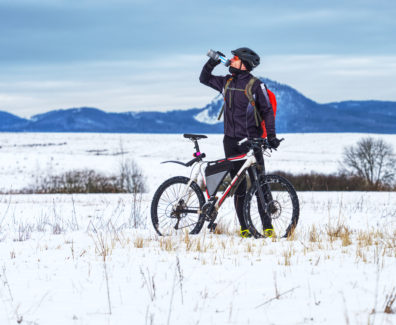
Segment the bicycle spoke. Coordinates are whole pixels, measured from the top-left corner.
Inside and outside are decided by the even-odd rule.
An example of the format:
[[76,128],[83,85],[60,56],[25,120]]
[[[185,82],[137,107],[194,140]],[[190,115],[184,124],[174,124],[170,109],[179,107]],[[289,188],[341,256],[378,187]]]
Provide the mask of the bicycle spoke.
[[[176,230],[183,229],[189,229],[190,232],[203,226],[203,218],[199,212],[205,200],[197,184],[195,183],[186,188],[189,179],[182,177],[176,177],[164,183],[163,186],[158,189],[153,200],[152,209],[152,218],[154,226],[158,233],[162,235],[172,235]],[[177,229],[174,228],[177,224]]]
[[[292,224],[296,222],[296,217],[298,220],[298,207],[295,206],[290,192],[290,187],[287,186],[287,181],[277,176],[272,176],[269,181],[263,184],[262,186],[267,205],[265,211],[260,214],[258,207],[261,206],[261,202],[259,198],[256,189],[254,188],[255,192],[250,194],[251,196],[246,218],[248,218],[252,228],[252,231],[258,233],[259,236],[262,233],[266,219],[266,215],[271,218],[271,223],[274,228],[276,234],[281,237],[285,236],[290,229]],[[271,183],[272,180],[275,183]]]

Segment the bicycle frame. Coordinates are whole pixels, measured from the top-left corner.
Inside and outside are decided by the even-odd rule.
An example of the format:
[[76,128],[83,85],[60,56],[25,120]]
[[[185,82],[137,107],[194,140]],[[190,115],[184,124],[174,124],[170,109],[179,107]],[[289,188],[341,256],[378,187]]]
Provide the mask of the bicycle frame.
[[[252,149],[250,149],[247,154],[232,158],[229,160],[236,161],[246,160],[232,180],[230,184],[226,189],[220,199],[216,200],[214,207],[217,211],[223,203],[232,189],[240,178],[246,171],[246,170],[257,162],[254,153]],[[190,178],[189,182],[186,184],[185,189],[181,197],[185,197],[187,194],[190,186],[192,182],[198,182],[198,177],[201,173],[205,184],[205,189],[206,185],[204,174],[202,171],[203,170],[202,166],[209,162],[200,161],[192,164],[192,171],[194,172]],[[210,197],[206,189],[206,195],[207,193],[208,200],[215,199],[218,198],[214,196]],[[200,167],[195,171],[196,166]]]

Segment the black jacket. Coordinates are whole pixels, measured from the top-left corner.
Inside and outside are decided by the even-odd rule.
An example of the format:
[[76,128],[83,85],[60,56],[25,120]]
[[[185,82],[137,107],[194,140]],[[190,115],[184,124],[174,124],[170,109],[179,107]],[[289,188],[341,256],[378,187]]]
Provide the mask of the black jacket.
[[[243,91],[233,90],[236,89],[244,89],[249,81],[253,76],[247,71],[241,74],[221,76],[213,76],[212,72],[215,66],[210,59],[203,67],[200,77],[200,82],[222,93],[227,81],[231,76],[233,78],[229,85],[226,96],[226,103],[224,113],[224,131],[225,135],[235,138],[256,137],[260,137],[262,133],[261,127],[257,127],[254,116],[254,110]],[[252,93],[258,110],[265,123],[266,129],[268,135],[275,135],[275,124],[274,113],[271,105],[268,100],[268,97],[263,94],[266,90],[265,86],[261,81],[257,81],[253,84]]]

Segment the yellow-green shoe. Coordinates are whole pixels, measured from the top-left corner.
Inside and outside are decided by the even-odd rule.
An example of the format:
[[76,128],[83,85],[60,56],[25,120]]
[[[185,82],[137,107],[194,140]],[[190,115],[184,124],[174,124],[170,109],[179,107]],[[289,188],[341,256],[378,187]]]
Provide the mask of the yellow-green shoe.
[[240,232],[240,236],[244,238],[248,238],[252,237],[252,235],[249,231],[248,229],[244,229],[243,231],[241,228]]
[[271,238],[276,236],[275,232],[273,228],[268,228],[263,230],[263,234],[265,238]]

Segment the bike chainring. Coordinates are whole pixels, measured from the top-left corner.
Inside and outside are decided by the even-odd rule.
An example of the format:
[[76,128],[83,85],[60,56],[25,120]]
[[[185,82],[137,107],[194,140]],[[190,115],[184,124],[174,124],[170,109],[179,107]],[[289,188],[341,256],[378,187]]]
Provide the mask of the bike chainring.
[[205,221],[214,221],[217,216],[217,212],[214,206],[213,202],[208,202],[204,204],[202,208],[202,212],[200,212],[204,215]]

